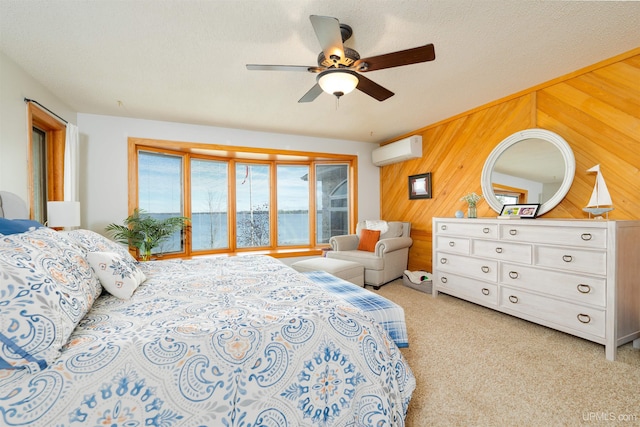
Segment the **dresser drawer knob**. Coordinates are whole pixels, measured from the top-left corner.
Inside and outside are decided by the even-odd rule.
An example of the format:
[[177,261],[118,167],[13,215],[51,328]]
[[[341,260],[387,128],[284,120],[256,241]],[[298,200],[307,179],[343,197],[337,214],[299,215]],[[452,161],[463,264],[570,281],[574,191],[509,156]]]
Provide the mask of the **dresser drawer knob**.
[[484,229],[482,230],[484,234],[489,234],[490,230],[488,227],[484,227],[486,228],[482,228]]
[[441,258],[440,261],[441,264],[445,264],[447,263],[447,259],[445,258]]
[[580,314],[577,315],[577,318],[581,323],[586,324],[590,323],[591,319],[589,315],[580,313]]
[[446,284],[448,281],[447,277],[441,277],[440,279],[442,283]]
[[563,261],[568,263],[571,262],[572,262],[573,258],[571,255],[563,255],[562,257]]
[[519,300],[517,296],[512,295],[511,294],[508,298],[510,302],[515,304],[518,303]]
[[445,225],[441,225],[441,230],[446,230],[447,228],[447,226]]
[[450,247],[454,247],[455,246],[455,242],[451,241],[450,240],[449,245]]
[[481,268],[482,272],[487,273],[489,273],[490,269],[488,266],[482,266]]
[[501,254],[503,252],[503,248],[499,247],[498,247],[495,249],[496,253]]
[[482,292],[483,295],[487,296],[491,293],[490,292],[488,288],[482,288],[481,292]]
[[592,235],[589,233],[583,233],[581,236],[582,240],[586,241],[590,241],[592,239]]
[[590,293],[591,289],[591,288],[589,285],[585,284],[578,284],[577,286],[577,290],[581,293],[586,294]]
[[517,235],[517,230],[515,229],[510,229],[509,232],[509,234],[513,236]]
[[517,279],[519,276],[518,272],[512,271],[511,270],[508,274],[511,279]]

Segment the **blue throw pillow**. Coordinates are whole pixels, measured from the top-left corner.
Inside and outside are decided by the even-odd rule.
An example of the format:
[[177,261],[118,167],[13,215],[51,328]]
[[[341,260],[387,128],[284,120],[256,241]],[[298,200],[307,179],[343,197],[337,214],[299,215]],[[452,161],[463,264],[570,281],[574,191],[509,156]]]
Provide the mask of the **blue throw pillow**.
[[43,225],[37,221],[26,219],[12,219],[0,218],[0,235],[8,235],[27,232],[35,229],[43,227]]

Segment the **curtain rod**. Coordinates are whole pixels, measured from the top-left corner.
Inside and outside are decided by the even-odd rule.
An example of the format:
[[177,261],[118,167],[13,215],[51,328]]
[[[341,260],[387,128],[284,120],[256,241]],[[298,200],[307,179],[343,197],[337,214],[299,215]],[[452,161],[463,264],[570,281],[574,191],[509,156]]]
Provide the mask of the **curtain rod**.
[[68,122],[60,116],[49,109],[35,100],[24,97],[24,102],[31,102],[38,105],[40,107],[46,111],[54,116],[61,121],[64,122],[65,126]]

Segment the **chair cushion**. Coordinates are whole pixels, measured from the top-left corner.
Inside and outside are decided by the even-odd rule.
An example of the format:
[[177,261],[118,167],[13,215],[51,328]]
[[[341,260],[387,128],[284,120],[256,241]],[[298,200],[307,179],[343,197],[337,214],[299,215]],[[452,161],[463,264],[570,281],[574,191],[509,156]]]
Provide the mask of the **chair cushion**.
[[380,230],[373,230],[363,229],[361,231],[359,243],[357,249],[363,251],[374,252],[377,241],[378,242],[380,235]]
[[380,235],[380,239],[399,237],[403,235],[403,223],[398,221],[394,221],[392,222],[388,222],[388,227],[387,231]]
[[[356,229],[356,234],[360,236],[362,230],[367,229],[373,230],[377,229],[381,230],[381,235],[380,233],[379,240],[388,238],[399,237],[403,236],[404,230],[404,222],[400,221],[376,221],[366,220],[358,222]],[[384,227],[379,224],[386,223]]]
[[388,225],[387,221],[381,220],[365,220],[364,223],[365,223],[365,227],[364,228],[371,230],[380,230],[381,234],[387,233],[388,229]]

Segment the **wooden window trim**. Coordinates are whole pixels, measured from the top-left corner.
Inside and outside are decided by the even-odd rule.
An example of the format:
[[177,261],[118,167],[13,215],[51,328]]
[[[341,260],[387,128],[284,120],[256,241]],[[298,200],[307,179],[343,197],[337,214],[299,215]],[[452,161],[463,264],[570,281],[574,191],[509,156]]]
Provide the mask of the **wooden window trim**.
[[518,203],[525,203],[528,199],[528,190],[504,185],[500,184],[493,184],[493,189],[495,193],[500,193],[519,197],[518,198]]
[[[355,233],[357,213],[357,156],[353,155],[259,148],[162,140],[128,137],[128,211],[130,215],[138,206],[138,150],[176,154],[181,153],[187,155],[187,159],[192,157],[216,160],[229,161],[229,182],[235,182],[235,162],[271,164],[272,188],[275,188],[275,164],[308,164],[310,168],[310,190],[315,194],[315,164],[345,163],[349,165],[350,176],[349,221],[351,233]],[[272,248],[244,249],[237,249],[235,238],[235,222],[230,220],[228,227],[230,235],[229,243],[236,251],[224,250],[212,250],[209,254],[233,254],[247,252],[269,254],[276,257],[283,256],[295,256],[316,255],[321,253],[321,248],[313,245],[305,247],[278,247],[272,239]],[[165,258],[193,256],[190,245],[185,247],[186,253],[164,255]],[[235,203],[230,199],[228,205],[230,219],[235,216]],[[315,242],[316,224],[311,221],[310,234]],[[185,170],[184,182],[190,182],[190,177]],[[271,195],[273,206],[275,206],[275,190]],[[314,197],[309,209],[316,209]],[[185,210],[191,201],[184,201]],[[277,219],[274,214],[270,221],[274,223]],[[186,241],[190,242],[191,236],[187,233]],[[274,231],[275,223],[270,225]],[[209,255],[208,251],[201,255]],[[191,194],[185,194],[189,199]],[[233,197],[230,190],[229,197]]]
[[46,133],[47,155],[47,199],[50,201],[59,201],[64,199],[64,160],[66,133],[66,125],[55,118],[32,103],[28,103],[27,115],[27,119],[29,127],[28,136],[29,152],[28,156],[30,207],[30,218],[34,218],[34,192],[35,184],[33,180],[33,172],[34,162],[31,149],[33,145],[32,130],[34,126]]

